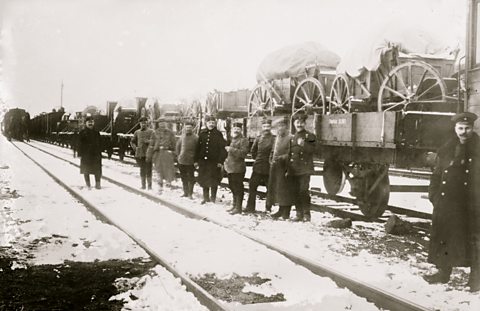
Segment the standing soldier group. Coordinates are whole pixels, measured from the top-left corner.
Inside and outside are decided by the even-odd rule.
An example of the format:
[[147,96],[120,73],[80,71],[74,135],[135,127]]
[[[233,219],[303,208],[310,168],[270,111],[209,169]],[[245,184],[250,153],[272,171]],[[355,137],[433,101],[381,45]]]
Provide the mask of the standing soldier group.
[[[165,120],[160,118],[154,122],[158,125],[155,130],[149,129],[145,118],[139,119],[141,128],[134,133],[132,144],[140,171],[142,189],[151,188],[152,165],[158,173],[159,192],[162,192],[164,180],[168,187],[175,178],[174,162],[176,157],[183,186],[183,197],[193,198],[193,190],[195,182],[194,171],[198,171],[197,181],[202,188],[203,196],[201,203],[216,202],[218,187],[225,174],[228,178],[228,184],[233,196],[230,214],[255,213],[256,207],[257,187],[263,184],[267,189],[265,210],[270,213],[273,204],[279,205],[279,210],[271,216],[277,218],[289,219],[291,207],[295,205],[297,213],[294,221],[310,221],[310,204],[309,187],[310,177],[313,171],[313,154],[315,150],[315,135],[305,130],[306,114],[297,114],[294,118],[295,134],[290,136],[288,128],[288,119],[279,119],[275,124],[277,135],[272,135],[272,121],[266,118],[262,119],[262,131],[255,139],[250,150],[248,138],[243,136],[243,122],[233,122],[231,132],[231,141],[227,144],[222,134],[218,129],[215,117],[205,116],[206,127],[200,131],[198,136],[193,133],[193,123],[185,122],[182,136],[176,142],[173,132],[167,128]],[[248,200],[245,207],[242,211],[244,195],[244,181],[246,170],[245,159],[250,151],[254,160],[249,186]]]

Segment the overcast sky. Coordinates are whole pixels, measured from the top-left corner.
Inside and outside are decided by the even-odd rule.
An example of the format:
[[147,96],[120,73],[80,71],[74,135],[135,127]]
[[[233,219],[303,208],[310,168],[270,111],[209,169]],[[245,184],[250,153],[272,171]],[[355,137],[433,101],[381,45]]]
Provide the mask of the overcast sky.
[[105,101],[140,96],[155,96],[165,102],[173,102],[181,98],[203,97],[210,89],[233,90],[240,88],[252,88],[255,84],[256,69],[267,53],[287,45],[308,41],[318,41],[342,56],[360,38],[369,34],[371,30],[387,23],[395,25],[405,23],[434,31],[449,45],[463,45],[465,29],[466,0],[156,0],[0,0],[0,97],[9,107],[24,107],[34,114],[60,107],[60,84],[64,82],[64,105],[68,111],[79,111],[89,104],[105,108]]

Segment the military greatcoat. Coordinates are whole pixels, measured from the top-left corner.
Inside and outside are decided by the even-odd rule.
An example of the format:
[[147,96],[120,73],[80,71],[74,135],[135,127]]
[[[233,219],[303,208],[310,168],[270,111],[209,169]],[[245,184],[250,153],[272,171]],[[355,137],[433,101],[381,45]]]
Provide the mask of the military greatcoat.
[[436,166],[431,178],[429,193],[429,199],[433,204],[432,225],[428,261],[440,267],[467,266],[480,264],[478,258],[479,254],[480,228],[480,181],[480,146],[479,137],[475,134],[466,144],[461,144],[456,136],[439,149]]
[[290,206],[294,204],[294,198],[291,190],[293,186],[290,179],[286,178],[287,166],[288,168],[289,147],[291,136],[287,134],[282,136],[278,135],[276,137],[272,151],[270,161],[271,165],[270,167],[268,191],[269,201],[273,204],[277,203],[280,206]]
[[[314,133],[304,130],[294,134],[290,139],[289,154],[289,167],[288,174],[292,176],[306,175],[310,175],[314,172],[313,157],[315,151],[316,141],[316,137]],[[298,142],[300,138],[304,140],[303,146],[299,145]]]
[[221,170],[218,166],[218,164],[223,164],[226,157],[226,149],[225,151],[226,142],[221,132],[215,128],[211,130],[207,129],[202,129],[199,134],[194,160],[199,165],[197,182],[203,187],[211,187],[218,186],[223,176]]
[[83,174],[97,174],[97,175],[102,173],[102,166],[101,161],[102,157],[101,152],[102,152],[101,139],[99,132],[97,130],[86,128],[80,131],[79,136],[78,154],[81,158],[80,165],[80,173]]

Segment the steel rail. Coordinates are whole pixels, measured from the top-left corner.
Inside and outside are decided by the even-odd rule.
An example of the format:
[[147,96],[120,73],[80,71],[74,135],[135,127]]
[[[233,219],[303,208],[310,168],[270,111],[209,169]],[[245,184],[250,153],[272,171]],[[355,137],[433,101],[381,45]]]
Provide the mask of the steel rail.
[[[176,277],[180,279],[183,285],[197,298],[199,302],[210,310],[215,311],[228,311],[232,309],[222,304],[210,294],[186,275],[176,269],[171,265],[155,251],[145,243],[119,224],[100,211],[96,206],[84,197],[76,190],[69,186],[44,166],[41,164],[12,142],[12,143],[21,153],[35,164],[58,184],[84,205],[89,211],[102,221],[114,226],[124,233],[139,245],[153,259]],[[27,143],[24,143],[31,147],[71,164],[74,164],[66,160]],[[123,188],[118,182],[113,182],[113,180],[109,178],[104,178]]]
[[[345,218],[351,218],[352,220],[365,221],[370,221],[385,222],[382,220],[369,218],[363,215],[335,208],[330,207],[326,205],[320,205],[313,203],[311,205],[311,211],[328,212],[340,217]],[[388,205],[386,209],[395,214],[422,219],[431,220],[432,216],[430,213],[423,212],[392,205]],[[312,195],[316,196],[323,199],[327,199],[357,205],[357,200],[354,198],[338,195],[332,195],[323,192],[318,188],[312,187],[310,191]],[[115,158],[110,158],[110,160],[117,161],[134,165],[136,163]],[[428,186],[398,186],[394,185],[390,187],[410,187],[425,188]],[[228,183],[221,183],[221,186],[228,188]],[[265,195],[264,191],[257,190],[257,193]],[[427,228],[419,227],[418,230],[426,230]],[[249,182],[249,178],[244,178],[244,182]],[[248,188],[244,188],[244,192],[248,192]],[[106,158],[103,154],[104,159]]]
[[[331,279],[340,287],[348,289],[357,295],[365,298],[380,308],[397,311],[428,311],[432,309],[425,307],[401,297],[342,273],[330,267],[325,266],[318,262],[304,257],[300,255],[254,236],[243,231],[204,215],[190,210],[176,203],[157,196],[149,192],[140,190],[104,175],[103,174],[102,178],[129,191],[150,199],[156,203],[160,203],[176,212],[191,218],[206,221],[232,231],[281,254],[293,262],[302,266],[309,270],[313,273],[322,277],[327,277]],[[79,165],[49,152],[35,146],[28,145],[49,155],[78,167]]]

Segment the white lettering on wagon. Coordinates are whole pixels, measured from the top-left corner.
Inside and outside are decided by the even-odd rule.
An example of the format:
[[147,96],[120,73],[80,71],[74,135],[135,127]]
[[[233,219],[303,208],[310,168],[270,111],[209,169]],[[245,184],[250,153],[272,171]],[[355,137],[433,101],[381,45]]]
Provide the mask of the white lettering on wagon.
[[342,124],[346,124],[346,119],[329,119],[329,124],[336,124],[340,125]]

